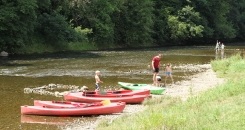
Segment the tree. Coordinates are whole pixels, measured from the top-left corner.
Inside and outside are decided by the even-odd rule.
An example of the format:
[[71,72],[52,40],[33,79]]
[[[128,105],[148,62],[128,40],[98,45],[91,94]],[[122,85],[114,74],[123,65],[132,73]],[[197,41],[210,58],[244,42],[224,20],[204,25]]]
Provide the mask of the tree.
[[2,0],[0,3],[0,37],[1,35],[0,44],[0,49],[3,50],[10,52],[14,52],[17,47],[24,46],[24,43],[25,44],[29,43],[30,39],[30,37],[33,33],[35,27],[36,17],[37,1],[35,0],[20,0],[16,1]]
[[148,43],[152,43],[153,40],[151,36],[152,36],[153,30],[152,31],[153,25],[153,20],[154,16],[153,11],[153,7],[154,3],[150,0],[136,0],[132,1],[124,1],[123,5],[120,9],[120,14],[119,12],[118,20],[116,26],[119,29],[116,29],[117,33],[120,34],[123,39],[120,42],[127,46],[130,46],[139,44],[143,45]]
[[169,15],[177,15],[178,10],[182,8],[183,4],[183,1],[181,0],[153,0],[155,4],[154,5],[154,17],[155,15],[153,22],[154,20],[154,32],[153,36],[154,40],[155,43],[161,45],[170,42],[172,43],[173,42],[170,38],[171,34],[171,32],[168,25],[168,19]]
[[187,6],[185,6],[185,7],[178,11],[178,12],[177,16],[171,15],[169,15],[168,20],[168,25],[170,29],[171,35],[170,37],[171,39],[180,41],[192,39],[196,37],[200,37],[204,36],[202,34],[204,28],[203,26],[199,24],[201,19],[201,18],[198,12],[193,11],[193,7]]
[[236,31],[236,38],[241,40],[245,40],[245,0],[234,0],[230,2],[231,8],[227,16],[228,16],[228,20],[232,22],[233,24],[233,26]]
[[189,3],[193,5],[192,6],[196,8],[202,18],[202,24],[204,27],[204,38],[210,39],[210,38],[215,40],[223,38],[224,39],[230,39],[236,37],[236,31],[233,27],[233,22],[228,19],[228,15],[227,15],[229,12],[231,7],[229,3],[232,1],[230,0],[204,0],[206,1],[200,0],[196,0],[198,1],[193,1]]

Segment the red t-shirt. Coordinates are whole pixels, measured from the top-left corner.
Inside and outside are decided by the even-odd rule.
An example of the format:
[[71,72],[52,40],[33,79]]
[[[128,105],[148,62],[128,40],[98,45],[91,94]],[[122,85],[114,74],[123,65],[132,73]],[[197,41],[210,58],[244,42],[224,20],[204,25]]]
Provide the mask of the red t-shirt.
[[154,61],[154,68],[159,68],[160,58],[158,56],[154,56],[156,57],[153,57],[152,61]]

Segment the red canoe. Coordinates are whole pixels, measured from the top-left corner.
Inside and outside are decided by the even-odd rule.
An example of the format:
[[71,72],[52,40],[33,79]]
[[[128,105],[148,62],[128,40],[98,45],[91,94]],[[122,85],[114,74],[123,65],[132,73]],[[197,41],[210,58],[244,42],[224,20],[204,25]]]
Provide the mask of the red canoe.
[[144,99],[148,97],[150,95],[125,95],[125,94],[113,96],[100,95],[94,94],[96,95],[89,95],[87,94],[86,96],[81,93],[69,93],[65,95],[64,96],[64,97],[66,101],[81,102],[89,103],[94,102],[100,102],[104,100],[110,100],[112,102],[125,102],[130,104],[134,104],[141,103],[145,100]]
[[92,106],[105,105],[110,104],[110,101],[108,100],[109,101],[105,100],[100,102],[90,103],[73,102],[69,101],[48,101],[34,100],[34,106],[41,106],[51,108],[68,108],[83,107]]
[[85,96],[100,97],[114,97],[131,95],[150,95],[147,97],[151,97],[150,92],[150,90],[134,90],[136,91],[132,90],[117,90],[115,91],[98,91],[100,92],[92,91],[81,92],[80,91],[81,95]]
[[123,102],[114,102],[116,103],[111,103],[107,105],[88,105],[84,107],[80,107],[64,108],[55,108],[40,106],[30,106],[24,105],[26,106],[21,106],[21,114],[30,115],[44,115],[51,116],[49,115],[56,116],[72,116],[91,115],[101,115],[106,114],[119,113],[123,111],[125,107],[125,103]]
[[107,95],[111,95],[109,94],[114,95],[150,95],[150,90],[146,89],[144,90],[122,90],[108,91],[102,91],[98,92],[92,91],[87,91],[83,93],[85,94],[94,94]]

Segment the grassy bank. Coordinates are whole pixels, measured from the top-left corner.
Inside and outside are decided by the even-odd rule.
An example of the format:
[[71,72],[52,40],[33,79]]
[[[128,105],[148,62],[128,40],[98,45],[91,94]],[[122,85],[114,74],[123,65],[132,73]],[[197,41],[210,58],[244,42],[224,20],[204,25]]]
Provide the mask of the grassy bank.
[[227,78],[228,80],[225,84],[218,86],[195,97],[190,98],[184,102],[177,98],[163,96],[159,98],[148,100],[143,104],[147,106],[147,109],[141,112],[134,114],[129,115],[125,115],[110,124],[106,121],[102,122],[97,128],[97,130],[111,130],[115,129],[126,130],[157,130],[161,129],[172,130],[193,130],[199,129],[222,130],[227,129],[231,130],[236,129],[245,129],[244,123],[245,117],[244,107],[245,103],[244,99],[245,97],[245,82],[244,78],[245,66],[245,60],[241,58],[239,54],[227,59],[211,61],[212,69],[217,73],[219,77]]
[[[27,45],[21,47],[16,50],[16,54],[27,54],[40,53],[38,54],[45,53],[59,52],[64,51],[82,51],[99,50],[112,49],[125,48],[122,46],[117,46],[113,44],[102,45],[93,43],[85,42],[81,43],[81,42],[79,43],[67,43],[52,45],[54,44],[42,44],[38,43]],[[144,44],[140,45],[138,44],[134,46],[130,46],[131,48],[146,47],[151,47],[156,45],[152,44],[148,43],[150,44]]]
[[74,43],[62,44],[56,45],[44,44],[40,44],[36,43],[36,44],[27,45],[22,47],[17,50],[16,49],[17,54],[27,54],[40,53],[48,53],[64,51],[80,51],[92,50],[96,50],[100,49],[96,46],[90,43]]

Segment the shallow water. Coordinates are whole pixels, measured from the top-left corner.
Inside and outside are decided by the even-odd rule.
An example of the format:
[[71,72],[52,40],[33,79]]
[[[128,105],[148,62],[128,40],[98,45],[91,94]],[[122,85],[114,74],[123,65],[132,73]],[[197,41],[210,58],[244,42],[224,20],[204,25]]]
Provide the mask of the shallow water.
[[[175,46],[173,47],[152,48],[144,49],[123,50],[115,51],[94,51],[70,53],[67,52],[51,54],[14,56],[6,57],[0,57],[0,81],[1,107],[0,129],[57,129],[57,126],[52,124],[71,122],[77,121],[78,119],[82,121],[91,121],[95,120],[97,116],[79,117],[63,117],[41,116],[31,116],[21,115],[20,110],[20,106],[25,105],[33,105],[33,100],[65,100],[61,97],[33,94],[24,94],[23,89],[27,87],[32,88],[47,85],[51,83],[69,85],[88,86],[90,90],[94,90],[94,73],[97,69],[101,71],[101,80],[105,83],[101,84],[101,90],[114,89],[118,89],[117,81],[137,83],[152,83],[152,71],[149,67],[152,57],[160,53],[164,55],[161,61],[160,76],[164,78],[163,68],[166,63],[170,62],[173,67],[173,77],[176,82],[188,79],[195,73],[206,70],[203,68],[193,68],[192,66],[196,64],[208,64],[211,60],[224,58],[228,57],[237,52],[241,52],[241,49],[245,49],[245,46],[227,46],[225,52],[215,52],[214,46]],[[171,83],[169,79],[167,83]]]

